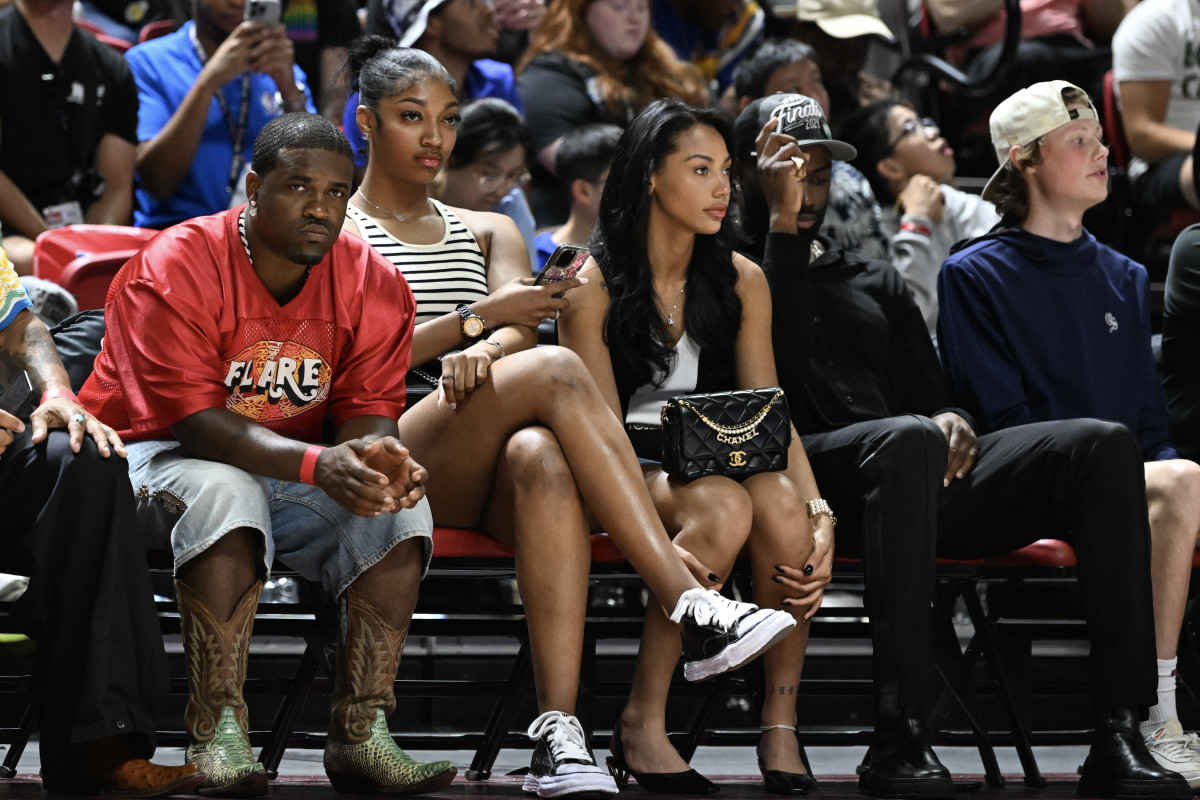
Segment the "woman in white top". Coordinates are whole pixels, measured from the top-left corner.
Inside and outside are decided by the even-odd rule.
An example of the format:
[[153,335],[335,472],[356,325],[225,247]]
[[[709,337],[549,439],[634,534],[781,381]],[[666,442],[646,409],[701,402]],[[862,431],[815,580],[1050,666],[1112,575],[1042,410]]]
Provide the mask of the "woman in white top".
[[355,45],[347,65],[361,97],[356,120],[368,143],[369,159],[362,186],[351,199],[346,229],[388,245],[380,249],[405,272],[419,304],[411,360],[436,379],[437,391],[410,406],[399,421],[401,439],[430,474],[426,490],[437,525],[477,528],[515,549],[518,581],[528,622],[540,715],[529,730],[537,745],[525,789],[546,797],[578,792],[615,794],[615,782],[594,764],[575,711],[590,565],[589,511],[637,569],[661,604],[702,639],[733,632],[730,643],[700,663],[720,661],[724,670],[747,661],[787,634],[795,623],[790,616],[735,603],[701,588],[693,573],[710,574],[692,557],[686,565],[668,538],[644,484],[631,445],[578,357],[561,347],[535,348],[537,324],[570,306],[569,293],[584,283],[574,278],[549,287],[531,286],[529,256],[512,220],[498,214],[449,208],[429,198],[429,188],[454,146],[459,105],[454,82],[439,63],[421,51],[395,47],[387,40],[372,36]]
[[[647,107],[622,133],[603,193],[591,260],[581,273],[590,281],[576,291],[560,323],[560,340],[583,357],[615,419],[624,419],[639,455],[647,460],[643,475],[661,516],[678,543],[726,576],[744,545],[752,571],[754,598],[761,605],[787,610],[804,622],[819,608],[832,566],[834,516],[820,496],[799,436],[793,430],[786,471],[758,473],[738,481],[718,474],[687,481],[667,474],[655,461],[663,451],[658,411],[671,395],[778,386],[771,342],[771,301],[764,271],[731,249],[736,231],[728,218],[733,128],[716,110],[693,108],[678,100],[659,100]],[[667,695],[680,652],[678,630],[666,616],[650,608],[641,642],[634,687],[612,737],[610,766],[621,779],[632,775],[643,788],[664,793],[693,794],[715,792],[717,787],[689,767],[671,745],[665,725]],[[795,729],[797,692],[809,629],[803,624],[764,657],[767,690],[762,709],[759,765],[768,793],[805,795],[816,786],[801,760]],[[779,564],[805,564],[803,586],[785,587]]]

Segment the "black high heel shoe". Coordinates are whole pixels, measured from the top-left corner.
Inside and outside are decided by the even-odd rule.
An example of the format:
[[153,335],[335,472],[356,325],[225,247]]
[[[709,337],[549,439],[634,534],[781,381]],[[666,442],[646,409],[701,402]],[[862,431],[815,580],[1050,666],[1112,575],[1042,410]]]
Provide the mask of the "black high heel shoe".
[[[758,766],[763,778],[766,790],[769,794],[784,795],[805,795],[817,788],[817,781],[808,773],[791,773],[778,770],[766,770],[761,755],[758,755]],[[782,729],[796,732],[796,728],[788,725],[761,726],[760,731],[766,731],[774,729]]]
[[620,737],[620,725],[619,720],[614,728],[610,744],[611,755],[606,758],[606,764],[618,787],[624,789],[632,776],[642,788],[654,793],[687,795],[716,793],[720,790],[718,786],[693,769],[684,772],[672,773],[638,773],[631,770],[626,761],[623,744]]

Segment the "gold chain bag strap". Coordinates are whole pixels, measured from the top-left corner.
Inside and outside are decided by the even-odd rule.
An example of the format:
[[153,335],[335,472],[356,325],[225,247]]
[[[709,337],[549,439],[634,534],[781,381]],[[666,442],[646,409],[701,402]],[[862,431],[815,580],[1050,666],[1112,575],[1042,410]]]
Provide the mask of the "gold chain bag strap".
[[786,398],[781,388],[766,388],[679,396],[669,400],[661,410],[663,441],[663,469],[671,476],[688,480],[709,475],[722,475],[739,480],[760,472],[786,470],[788,463],[787,454],[791,439],[790,417]]

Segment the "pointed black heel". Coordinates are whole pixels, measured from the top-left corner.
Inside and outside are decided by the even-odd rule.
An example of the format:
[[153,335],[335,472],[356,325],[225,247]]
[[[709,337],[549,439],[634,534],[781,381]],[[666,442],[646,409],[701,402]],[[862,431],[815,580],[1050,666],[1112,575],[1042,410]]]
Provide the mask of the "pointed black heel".
[[[767,793],[778,795],[805,795],[817,789],[817,781],[808,773],[791,773],[778,770],[767,770],[760,754],[758,760],[758,765]],[[787,725],[772,725],[759,727],[762,732],[775,729],[789,730],[796,734],[796,727]]]
[[718,786],[693,769],[684,772],[672,773],[637,773],[629,768],[620,736],[620,725],[619,720],[614,728],[610,744],[611,755],[607,757],[606,764],[619,788],[624,789],[630,777],[634,778],[641,787],[648,791],[663,794],[693,795],[698,794],[712,794],[720,791]]

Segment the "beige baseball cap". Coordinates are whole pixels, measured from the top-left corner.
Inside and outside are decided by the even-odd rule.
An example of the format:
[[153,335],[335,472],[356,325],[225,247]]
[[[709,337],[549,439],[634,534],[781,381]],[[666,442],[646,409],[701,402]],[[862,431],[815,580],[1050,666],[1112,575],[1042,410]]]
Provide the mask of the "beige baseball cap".
[[815,22],[824,32],[836,38],[850,38],[866,35],[877,35],[894,42],[896,37],[880,17],[875,0],[796,0],[796,18],[801,21]]
[[1034,84],[1015,93],[1000,103],[990,115],[990,135],[1000,166],[985,186],[981,197],[991,200],[1012,147],[1025,145],[1052,131],[1077,119],[1100,119],[1095,107],[1089,99],[1085,108],[1068,108],[1063,99],[1063,92],[1068,89],[1074,89],[1086,95],[1080,88],[1062,79]]

